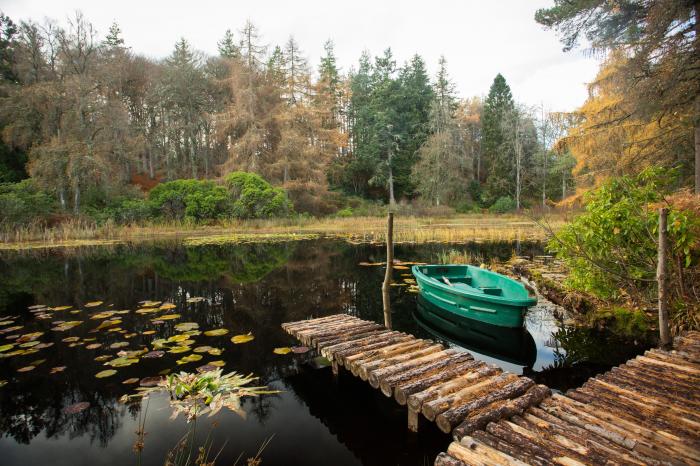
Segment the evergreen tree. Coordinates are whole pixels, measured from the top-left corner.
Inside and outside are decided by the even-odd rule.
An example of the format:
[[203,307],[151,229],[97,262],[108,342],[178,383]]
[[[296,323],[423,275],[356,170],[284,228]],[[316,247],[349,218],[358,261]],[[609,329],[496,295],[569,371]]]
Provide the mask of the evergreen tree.
[[233,33],[230,29],[226,29],[224,36],[217,44],[218,51],[221,57],[232,59],[236,59],[240,57],[240,50],[238,46],[235,42]]
[[124,47],[124,40],[121,36],[122,31],[116,22],[113,22],[110,27],[108,34],[104,40],[103,45],[108,49],[118,49]]
[[485,194],[487,202],[495,201],[503,192],[504,188],[510,184],[512,166],[510,154],[504,153],[504,124],[505,118],[514,108],[513,98],[509,87],[504,77],[499,73],[494,79],[484,104],[482,122],[482,177],[487,183]]

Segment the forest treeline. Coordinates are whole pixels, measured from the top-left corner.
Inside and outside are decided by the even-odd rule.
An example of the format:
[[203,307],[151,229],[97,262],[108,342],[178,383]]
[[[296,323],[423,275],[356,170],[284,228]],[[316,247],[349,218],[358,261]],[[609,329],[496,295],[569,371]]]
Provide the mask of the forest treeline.
[[419,54],[399,66],[389,48],[376,58],[363,51],[356,68],[344,72],[338,68],[332,41],[325,43],[325,54],[312,66],[292,36],[283,46],[267,47],[255,25],[248,21],[238,32],[226,31],[218,44],[219,55],[208,56],[194,50],[185,38],[177,41],[170,56],[158,61],[133,53],[115,23],[103,38],[79,12],[62,26],[50,20],[41,24],[2,17],[2,90],[0,178],[7,183],[30,179],[19,185],[4,185],[4,195],[49,196],[58,212],[86,213],[130,205],[157,184],[179,179],[221,180],[232,171],[254,172],[286,192],[296,211],[319,215],[348,210],[368,200],[386,203],[419,201],[433,205],[450,205],[464,210],[493,206],[506,210],[567,195],[573,159],[565,152],[551,150],[556,139],[563,134],[569,121],[560,114],[532,110],[516,102],[503,76],[497,75],[487,97],[459,98],[450,79],[445,58],[440,59],[437,75],[431,79]]
[[[366,205],[404,203],[452,207],[462,212],[486,208],[503,211],[553,203],[616,176],[637,173],[647,166],[660,165],[676,168],[680,186],[692,186],[699,141],[697,6],[692,1],[616,2],[556,1],[552,8],[537,11],[536,21],[559,32],[568,51],[584,38],[606,58],[595,81],[589,85],[589,98],[580,109],[566,114],[519,104],[502,75],[498,74],[485,97],[460,98],[449,76],[446,58],[439,59],[437,75],[430,77],[424,60],[417,54],[403,64],[397,63],[389,48],[375,58],[365,51],[351,70],[339,70],[332,41],[326,42],[323,56],[312,65],[292,36],[284,45],[268,46],[255,25],[248,21],[237,32],[226,31],[218,43],[218,54],[211,57],[195,50],[183,37],[168,57],[156,61],[133,52],[116,23],[102,36],[80,12],[61,24],[51,20],[39,23],[0,16],[0,183],[3,218],[29,218],[64,213],[128,221],[188,210],[187,202],[200,206],[217,205],[226,177],[233,172],[252,172],[285,195],[292,208],[260,210],[322,214],[363,212]],[[178,209],[162,209],[149,193],[161,183]],[[180,179],[203,180],[189,183],[171,183]]]

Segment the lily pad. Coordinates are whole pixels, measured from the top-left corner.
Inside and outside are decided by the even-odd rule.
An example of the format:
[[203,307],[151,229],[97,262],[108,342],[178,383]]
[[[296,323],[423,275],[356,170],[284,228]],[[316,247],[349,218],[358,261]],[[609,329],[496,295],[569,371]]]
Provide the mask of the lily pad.
[[122,384],[128,385],[130,384],[134,384],[138,382],[139,382],[140,379],[138,378],[130,378],[123,381],[122,380]]
[[103,345],[100,343],[94,343],[86,346],[86,349],[91,349],[89,350],[96,349],[97,349],[101,347]]
[[112,367],[126,367],[139,362],[139,359],[134,358],[120,357],[115,359],[114,359],[105,363],[105,365],[108,365]]
[[115,314],[115,311],[105,311],[97,313],[91,316],[90,319],[96,320],[103,319],[111,317]]
[[135,311],[136,314],[146,314],[159,312],[161,310],[158,308],[140,308]]
[[66,331],[71,329],[83,323],[83,321],[66,321],[68,322],[64,322],[57,326],[51,329],[51,330],[56,331]]
[[219,348],[213,348],[208,351],[208,354],[212,355],[217,356],[221,355],[223,353],[223,349]]
[[217,361],[212,361],[207,364],[210,365],[217,367],[222,367],[226,365],[225,361],[221,360],[215,360]]
[[224,328],[218,328],[220,329],[215,329],[206,331],[205,330],[204,335],[209,336],[221,336],[225,335],[229,333],[229,330]]
[[181,317],[181,315],[179,314],[167,314],[159,317],[158,320],[171,320],[176,319]]
[[30,365],[17,369],[17,372],[27,372],[31,371],[35,369],[35,366],[31,365]]
[[211,364],[206,364],[196,368],[196,371],[199,373],[209,372],[217,369],[217,367]]
[[17,339],[17,343],[21,343],[29,341],[35,340],[44,334],[44,332],[32,332],[34,333],[30,333],[22,335]]
[[160,305],[161,303],[161,301],[140,301],[142,302],[138,303],[144,307],[156,307]]
[[294,346],[296,347],[291,347],[292,352],[293,352],[296,354],[302,354],[307,352],[311,349],[309,347],[305,346]]
[[0,352],[4,352],[8,351],[14,347],[14,344],[6,344],[4,345],[0,345]]
[[114,342],[116,343],[112,343],[109,347],[112,349],[116,349],[125,347],[129,346],[129,343],[127,342]]
[[42,342],[38,341],[34,340],[35,341],[31,341],[24,343],[20,344],[19,346],[23,348],[29,348],[40,344]]
[[71,336],[73,337],[67,337],[62,339],[62,342],[69,343],[71,343],[76,342],[80,340],[80,338],[76,336]]
[[195,322],[183,322],[185,323],[180,323],[174,326],[175,330],[182,332],[185,332],[197,329],[199,328],[199,324]]
[[205,298],[201,297],[191,297],[186,300],[187,303],[197,303],[201,302],[205,300]]
[[83,307],[90,308],[99,306],[104,303],[101,301],[92,301],[94,302],[89,302],[83,305],[85,306]]
[[8,381],[6,380],[0,380],[0,387],[2,387],[8,384]]
[[177,307],[175,304],[171,303],[163,303],[159,308],[162,310],[168,310],[173,309]]
[[176,346],[167,351],[170,353],[174,353],[174,354],[187,352],[191,350],[192,349],[188,346]]
[[272,351],[276,354],[281,355],[285,355],[292,352],[292,349],[288,347],[278,347],[280,348],[276,348]]
[[113,357],[110,355],[101,355],[94,358],[94,360],[98,362],[102,362],[110,359]]
[[167,341],[168,342],[179,342],[184,341],[189,339],[189,335],[179,334],[178,335],[174,335],[168,338]]
[[83,411],[88,408],[89,408],[90,404],[89,402],[80,402],[73,404],[63,409],[64,414],[76,414]]
[[179,360],[176,361],[177,364],[180,365],[201,360],[203,358],[201,355],[197,354],[191,354],[189,355],[184,357]]
[[66,366],[58,366],[51,368],[49,372],[50,374],[54,374],[62,372],[66,369]]
[[148,331],[143,331],[142,334],[145,335],[152,335],[156,333],[154,330],[146,330]]
[[74,306],[67,305],[66,306],[50,307],[49,310],[54,311],[61,311],[69,309],[70,309]]
[[147,359],[156,358],[160,358],[164,356],[165,352],[160,350],[154,350],[156,351],[151,351],[143,355],[142,358],[149,358]]
[[106,378],[111,376],[117,373],[117,371],[112,369],[108,369],[108,370],[101,371],[96,374],[95,377],[98,378]]
[[171,371],[171,369],[169,368],[165,368],[167,369],[162,370],[157,374],[162,375],[166,375],[170,373]]
[[231,338],[231,341],[235,344],[241,344],[246,343],[251,341],[255,338],[254,337],[251,332],[247,334],[237,335]]
[[193,352],[198,353],[203,353],[208,352],[213,349],[212,347],[208,346],[200,346],[193,349]]
[[121,319],[115,318],[117,319],[107,320],[103,321],[99,326],[94,329],[94,330],[98,331],[104,328],[111,327],[112,327],[121,323],[123,323]]
[[140,386],[145,387],[154,387],[158,385],[163,378],[159,376],[154,376],[150,377],[146,377],[141,379],[139,383]]

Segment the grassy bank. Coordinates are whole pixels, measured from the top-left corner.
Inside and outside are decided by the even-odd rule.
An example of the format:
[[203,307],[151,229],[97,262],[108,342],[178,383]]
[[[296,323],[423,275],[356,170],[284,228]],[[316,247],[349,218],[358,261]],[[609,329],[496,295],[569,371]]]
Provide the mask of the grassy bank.
[[[291,219],[257,220],[251,221],[230,221],[209,225],[202,225],[182,223],[165,223],[121,226],[110,223],[101,226],[79,221],[68,221],[52,228],[24,228],[1,232],[0,249],[15,249],[93,245],[126,241],[135,241],[165,239],[180,239],[191,243],[260,241],[305,239],[311,237],[329,237],[343,239],[353,242],[384,242],[386,230],[386,219],[382,217],[310,218],[299,217]],[[541,240],[546,238],[546,231],[533,219],[525,215],[504,215],[473,214],[445,217],[396,217],[394,236],[395,242],[411,242],[420,243],[435,242],[456,243],[470,241],[509,240]],[[564,214],[549,219],[549,225],[555,229],[567,222]]]

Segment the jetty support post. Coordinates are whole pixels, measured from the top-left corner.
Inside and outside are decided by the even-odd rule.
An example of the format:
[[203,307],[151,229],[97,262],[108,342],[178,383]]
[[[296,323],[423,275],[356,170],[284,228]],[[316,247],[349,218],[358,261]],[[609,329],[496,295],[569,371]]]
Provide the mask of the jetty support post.
[[664,348],[670,347],[671,342],[668,313],[669,309],[668,296],[667,256],[668,244],[667,224],[668,208],[663,207],[659,209],[659,225],[657,277],[658,287],[658,312],[660,340],[660,346]]
[[393,263],[393,212],[389,212],[387,217],[386,256],[386,268],[384,280],[382,286],[382,291],[383,307],[385,326],[388,330],[392,328],[391,319],[390,287],[392,279]]

